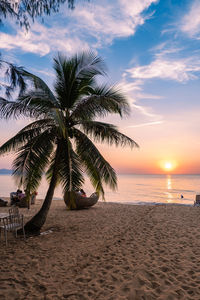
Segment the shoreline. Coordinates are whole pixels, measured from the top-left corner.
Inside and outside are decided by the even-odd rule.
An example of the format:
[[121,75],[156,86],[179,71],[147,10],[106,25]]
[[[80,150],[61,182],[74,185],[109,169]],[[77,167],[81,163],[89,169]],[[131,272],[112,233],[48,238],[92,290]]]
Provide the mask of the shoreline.
[[[25,242],[21,236],[17,239],[9,236],[7,248],[2,237],[0,251],[2,262],[0,266],[1,282],[0,299],[59,299],[84,300],[103,299],[107,300],[136,299],[200,299],[200,252],[199,211],[196,207],[175,205],[129,205],[107,202],[100,202],[92,208],[76,211],[67,211],[63,200],[57,200],[52,203],[47,220],[42,230],[43,234],[39,236],[28,238]],[[20,208],[27,221],[39,208],[42,202],[38,200],[30,209]],[[8,207],[1,207],[0,212],[7,211]]]
[[[116,202],[106,201],[106,203],[114,204],[131,205],[145,206],[145,205],[149,206],[149,205],[151,206],[156,205],[154,206],[159,205],[157,206],[161,205],[161,206],[165,205],[170,206],[170,205],[177,206],[187,206],[191,207],[195,206],[193,204],[189,204],[177,203],[176,202],[172,203],[156,202]],[[102,202],[104,201],[100,201],[98,202]]]
[[[106,203],[113,204],[130,205],[136,205],[143,206],[148,205],[146,206],[157,205],[169,205],[182,206],[186,206],[193,207],[194,205],[195,199],[192,204],[188,203],[184,203],[172,202],[165,203],[167,202],[145,202],[141,201],[135,202],[123,202],[111,201],[107,201],[99,200],[98,203]],[[9,197],[3,197],[5,196],[1,197],[0,198],[5,200],[8,201],[8,205],[9,207],[10,199]],[[64,200],[60,198],[58,199],[53,198],[52,202],[53,201],[63,201],[64,204]],[[37,199],[37,201],[44,201],[41,199]]]

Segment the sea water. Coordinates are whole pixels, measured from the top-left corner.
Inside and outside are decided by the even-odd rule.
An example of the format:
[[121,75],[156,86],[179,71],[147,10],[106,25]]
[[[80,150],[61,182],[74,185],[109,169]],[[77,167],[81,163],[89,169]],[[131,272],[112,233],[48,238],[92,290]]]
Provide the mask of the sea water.
[[[112,202],[136,204],[150,204],[155,203],[159,204],[164,203],[172,204],[174,203],[192,205],[194,202],[196,194],[200,194],[200,175],[144,175],[120,174],[118,177],[118,189],[115,191],[110,190],[109,188],[105,188],[105,198],[107,202]],[[10,192],[16,191],[17,185],[11,175],[0,175],[0,197],[9,197]],[[44,177],[38,190],[38,198],[44,198],[48,188],[48,184]],[[89,196],[94,190],[89,181],[86,177],[84,189]],[[54,196],[54,200],[58,199],[62,199],[62,188],[58,187],[55,191]],[[180,198],[182,194],[183,198]]]

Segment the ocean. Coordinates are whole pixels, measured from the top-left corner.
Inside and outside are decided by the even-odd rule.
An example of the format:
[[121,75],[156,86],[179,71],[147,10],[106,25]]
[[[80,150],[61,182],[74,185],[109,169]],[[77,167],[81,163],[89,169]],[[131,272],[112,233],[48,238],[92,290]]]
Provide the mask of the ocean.
[[[171,204],[175,203],[180,204],[193,205],[196,194],[200,194],[200,175],[144,175],[120,174],[118,177],[118,189],[114,192],[107,188],[105,190],[105,198],[107,202],[111,202],[135,204],[148,204],[155,203],[159,204],[163,203],[167,204]],[[13,178],[11,175],[0,175],[0,197],[9,197],[10,192],[16,191],[17,187]],[[44,198],[48,187],[48,184],[44,177],[38,190],[38,198]],[[94,190],[87,178],[84,187],[84,189],[89,196]],[[58,199],[62,199],[62,188],[58,187],[55,191],[54,196],[54,200]],[[180,198],[182,194],[184,198]]]

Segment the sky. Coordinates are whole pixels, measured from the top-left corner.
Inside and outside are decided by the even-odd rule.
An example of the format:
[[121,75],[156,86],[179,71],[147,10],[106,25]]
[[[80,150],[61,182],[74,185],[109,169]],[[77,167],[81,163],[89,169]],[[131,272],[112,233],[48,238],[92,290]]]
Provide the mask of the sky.
[[[59,50],[67,56],[83,50],[93,50],[105,60],[108,76],[103,80],[112,85],[117,85],[126,95],[131,108],[129,117],[122,119],[116,116],[107,117],[104,121],[113,123],[118,126],[121,131],[135,140],[139,145],[140,149],[118,148],[98,145],[104,156],[116,170],[119,173],[154,174],[170,173],[181,174],[200,174],[200,124],[199,120],[200,102],[199,90],[200,84],[200,0],[112,0],[108,1],[100,0],[91,0],[90,2],[77,0],[75,9],[71,11],[66,4],[62,6],[60,12],[36,21],[32,24],[31,29],[27,32],[15,24],[14,20],[6,20],[0,28],[0,51],[3,58],[23,67],[39,76],[52,87],[54,79],[52,64],[53,58]],[[21,120],[0,121],[0,145],[12,136],[26,124],[28,120]],[[13,156],[9,155],[0,158],[0,168],[11,168]]]

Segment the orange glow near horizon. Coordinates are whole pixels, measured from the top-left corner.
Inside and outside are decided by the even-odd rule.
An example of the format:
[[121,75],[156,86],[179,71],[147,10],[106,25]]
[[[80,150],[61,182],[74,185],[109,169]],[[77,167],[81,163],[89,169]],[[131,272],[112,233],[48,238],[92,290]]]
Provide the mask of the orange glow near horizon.
[[177,165],[178,165],[176,161],[172,160],[174,161],[170,160],[165,160],[167,161],[161,161],[160,164],[161,169],[167,173],[173,172],[177,167]]

